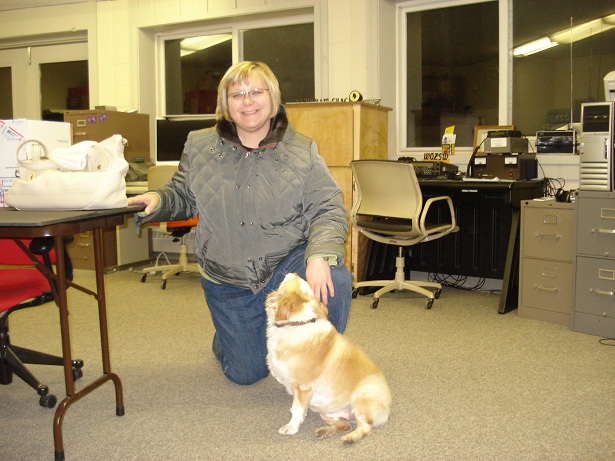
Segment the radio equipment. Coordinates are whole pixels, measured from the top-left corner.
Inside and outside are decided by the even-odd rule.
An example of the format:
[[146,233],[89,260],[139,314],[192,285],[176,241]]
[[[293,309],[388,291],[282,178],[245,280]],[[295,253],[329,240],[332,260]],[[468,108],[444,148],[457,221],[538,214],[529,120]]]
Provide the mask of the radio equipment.
[[520,153],[528,153],[528,140],[522,136],[520,131],[512,130],[495,130],[493,131],[488,131],[487,136],[484,141],[484,152],[487,153],[501,154]]
[[536,135],[536,149],[537,153],[570,153],[572,154],[576,152],[575,134],[575,130],[556,130],[552,131],[538,131]]
[[522,137],[522,133],[520,131],[516,130],[510,130],[505,129],[501,130],[489,130],[487,133],[487,137],[490,138],[499,138],[506,137],[513,138],[518,138]]
[[514,155],[510,154],[504,154],[500,155],[495,155],[477,156],[473,159],[472,178],[497,178],[503,180],[525,180],[537,178],[537,160],[535,155],[531,154]]
[[440,161],[417,161],[412,157],[400,157],[398,161],[409,163],[413,165],[417,179],[457,179],[458,170],[458,166],[456,165]]
[[596,103],[582,103],[581,108],[580,165],[579,190],[614,191],[614,186],[613,157],[614,143],[615,121],[614,113],[615,102],[600,102]]
[[535,154],[528,154],[528,140],[522,136],[521,131],[511,130],[494,130],[488,132],[484,142],[484,155],[477,156],[473,154],[468,165],[468,176],[481,179],[487,179],[497,178],[503,180],[522,180],[533,179],[537,177],[537,160]]

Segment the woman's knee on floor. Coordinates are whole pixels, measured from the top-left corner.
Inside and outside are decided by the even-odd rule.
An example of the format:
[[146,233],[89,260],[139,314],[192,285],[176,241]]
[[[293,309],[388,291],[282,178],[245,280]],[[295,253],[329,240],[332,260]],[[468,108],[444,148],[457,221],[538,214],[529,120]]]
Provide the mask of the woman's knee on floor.
[[262,365],[251,364],[250,366],[245,366],[245,364],[231,364],[227,363],[222,365],[222,370],[226,377],[232,382],[239,385],[251,385],[265,378],[270,374],[266,363]]

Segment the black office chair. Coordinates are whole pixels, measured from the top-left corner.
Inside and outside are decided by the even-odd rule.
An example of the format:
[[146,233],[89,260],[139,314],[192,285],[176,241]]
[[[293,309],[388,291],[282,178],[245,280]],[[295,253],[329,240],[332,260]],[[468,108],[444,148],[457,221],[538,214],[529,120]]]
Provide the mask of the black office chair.
[[[412,164],[403,162],[372,160],[359,160],[351,162],[357,194],[351,213],[351,221],[355,228],[367,237],[378,242],[398,246],[398,255],[396,259],[396,272],[394,280],[373,280],[354,283],[353,297],[357,296],[359,287],[383,287],[374,293],[372,307],[377,308],[380,296],[394,290],[410,290],[428,297],[426,309],[432,308],[434,298],[439,298],[442,288],[441,284],[434,282],[410,280],[405,280],[405,259],[402,248],[437,239],[459,230],[457,224],[452,200],[447,196],[431,197],[424,204],[420,187]],[[427,220],[432,203],[446,201],[451,219],[431,223]]]
[[[37,364],[63,366],[63,358],[24,348],[11,344],[9,333],[9,316],[19,310],[44,304],[56,299],[55,282],[44,275],[36,268],[35,264],[42,264],[52,273],[55,256],[53,249],[53,238],[47,237],[22,241],[38,259],[37,263],[33,262],[19,246],[11,239],[0,239],[0,384],[7,385],[11,383],[14,373],[38,392],[40,397],[39,404],[44,407],[53,408],[58,400],[54,395],[49,393],[49,388],[38,380],[27,367],[26,364]],[[73,359],[73,379],[78,380],[83,374],[82,369],[83,361]],[[64,253],[67,266],[67,279],[72,280],[72,267],[68,253]]]

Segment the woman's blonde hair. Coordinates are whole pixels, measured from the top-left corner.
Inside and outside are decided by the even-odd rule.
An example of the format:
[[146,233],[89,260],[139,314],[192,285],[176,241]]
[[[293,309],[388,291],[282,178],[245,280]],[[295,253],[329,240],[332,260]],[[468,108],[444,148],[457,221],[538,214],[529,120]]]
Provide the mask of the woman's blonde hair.
[[279,105],[281,104],[281,94],[278,80],[268,66],[262,62],[248,61],[242,61],[230,67],[220,81],[218,88],[216,115],[217,120],[225,119],[230,122],[233,121],[230,114],[228,106],[228,90],[230,86],[239,83],[246,82],[255,76],[260,76],[265,83],[271,97],[272,107],[272,118],[277,114]]

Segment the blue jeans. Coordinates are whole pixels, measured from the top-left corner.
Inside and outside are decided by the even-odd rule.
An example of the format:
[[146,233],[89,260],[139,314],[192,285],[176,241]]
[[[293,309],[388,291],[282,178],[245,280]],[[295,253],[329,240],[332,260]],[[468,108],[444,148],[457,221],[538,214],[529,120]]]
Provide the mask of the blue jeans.
[[[287,273],[295,272],[304,278],[306,269],[304,261],[305,246],[301,246],[289,254],[279,265],[265,288],[256,294],[247,289],[218,284],[202,278],[201,282],[216,331],[214,336],[212,348],[221,365],[223,372],[231,382],[243,385],[252,384],[266,377],[269,372],[266,361],[267,350],[266,337],[266,315],[264,305],[266,296],[278,287]],[[329,319],[339,332],[343,333],[347,323],[351,302],[352,276],[345,265],[330,268],[335,291],[335,297],[328,296]]]

